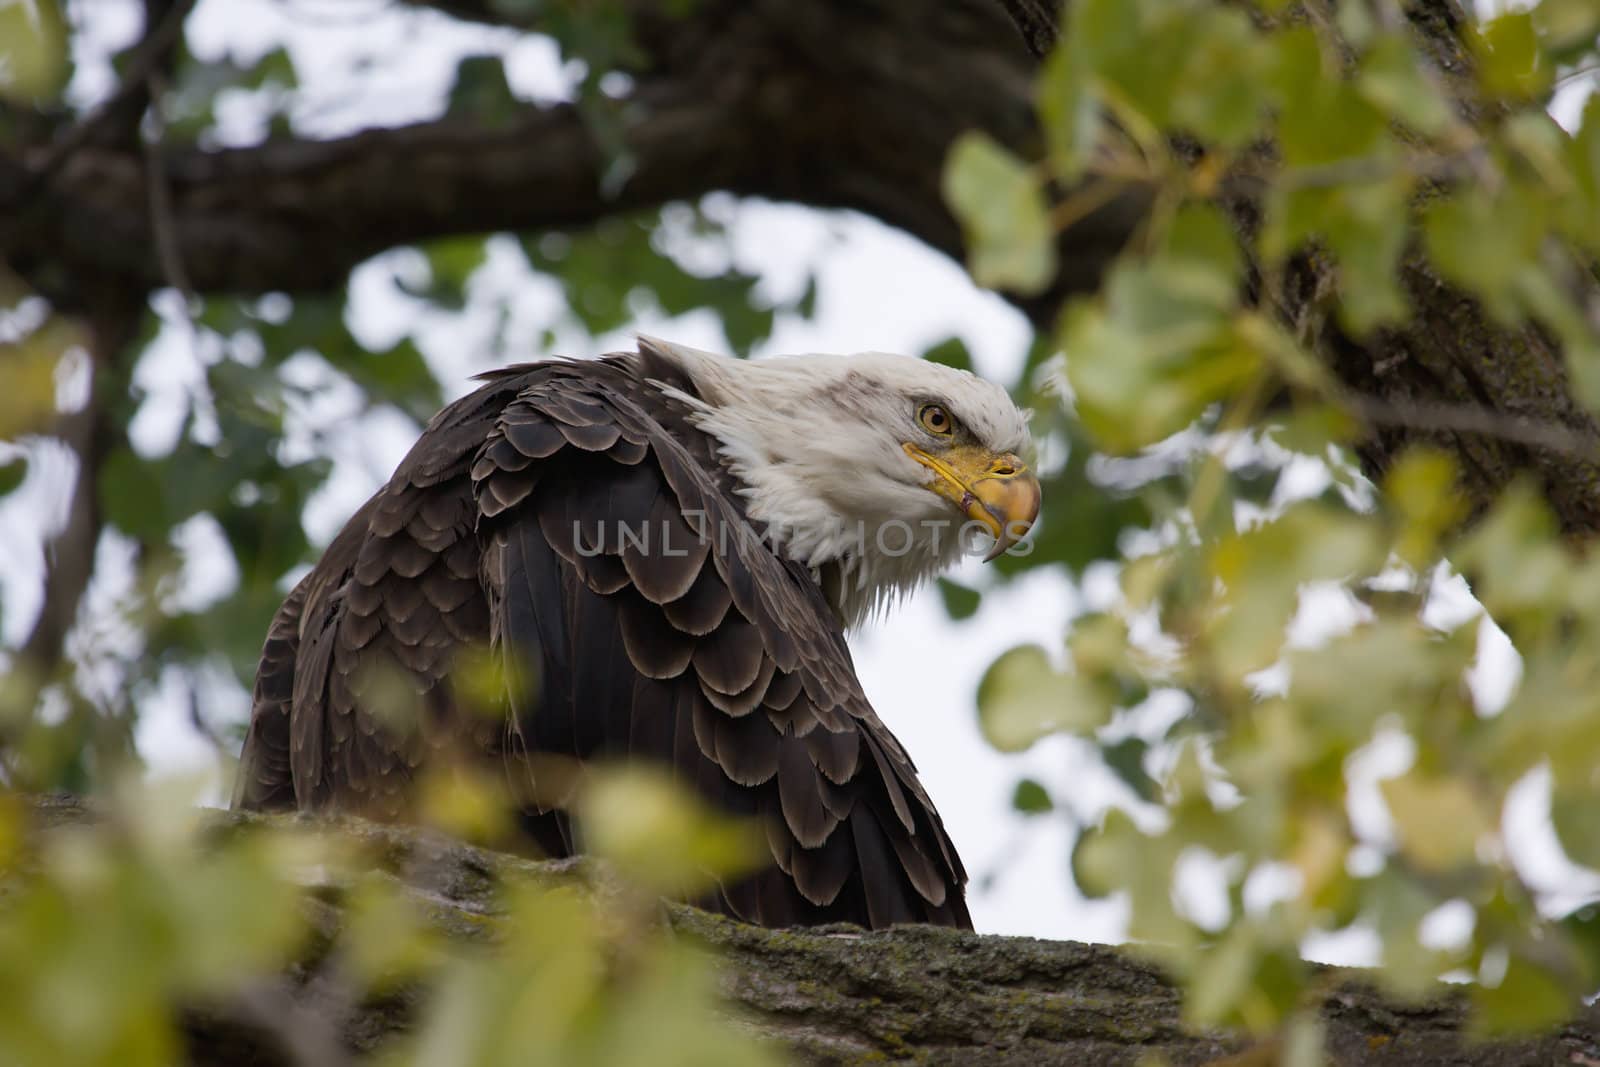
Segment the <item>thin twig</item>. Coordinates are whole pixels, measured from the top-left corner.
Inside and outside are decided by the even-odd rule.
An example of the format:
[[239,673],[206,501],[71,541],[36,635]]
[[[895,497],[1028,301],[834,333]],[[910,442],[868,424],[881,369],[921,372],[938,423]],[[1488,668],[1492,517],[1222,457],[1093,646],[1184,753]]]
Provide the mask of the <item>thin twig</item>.
[[51,144],[14,196],[17,203],[24,202],[78,150],[105,126],[121,104],[147,88],[150,79],[181,35],[186,19],[197,0],[176,0],[159,24],[142,41],[129,61],[123,79],[116,89]]
[[1507,415],[1477,405],[1457,405],[1423,402],[1397,402],[1361,394],[1341,393],[1337,401],[1356,416],[1376,426],[1393,426],[1415,431],[1440,431],[1476,434],[1600,463],[1600,443],[1593,434],[1584,434],[1565,426],[1519,416]]
[[191,725],[213,748],[224,764],[235,756],[232,746],[221,737],[207,719],[201,709],[199,690],[195,673],[187,672],[185,682],[188,693],[188,714]]
[[152,103],[151,111],[156,117],[156,135],[145,142],[143,151],[149,207],[158,260],[164,278],[182,297],[187,312],[192,313],[194,294],[182,262],[170,189],[160,156],[164,127],[159,116],[159,101],[163,84],[159,74],[152,72],[148,80]]
[[1051,208],[1050,222],[1055,231],[1064,231],[1112,200],[1127,188],[1127,184],[1122,181],[1100,178],[1097,174]]
[[1002,0],[1002,5],[1030,51],[1038,59],[1042,59],[1051,51],[1060,33],[1060,6],[1047,0]]

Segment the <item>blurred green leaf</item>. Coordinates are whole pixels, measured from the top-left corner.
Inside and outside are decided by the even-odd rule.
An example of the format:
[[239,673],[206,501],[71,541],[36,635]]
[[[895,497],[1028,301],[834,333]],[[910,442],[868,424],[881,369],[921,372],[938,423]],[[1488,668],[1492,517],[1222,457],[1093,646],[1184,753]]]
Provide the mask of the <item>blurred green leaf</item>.
[[24,103],[42,102],[57,96],[65,84],[69,71],[68,63],[67,30],[57,0],[11,0],[0,4],[0,97]]
[[1089,84],[1084,61],[1078,54],[1077,38],[1071,34],[1064,34],[1046,62],[1037,86],[1037,108],[1047,136],[1050,165],[1057,179],[1064,183],[1074,182],[1082,176],[1092,157],[1102,130],[1099,103]]
[[1516,284],[1518,277],[1534,260],[1545,230],[1545,207],[1535,199],[1521,196],[1492,197],[1481,189],[1469,187],[1431,205],[1424,217],[1424,234],[1431,259],[1446,276],[1473,290],[1496,316],[1504,322],[1516,321]]
[[715,879],[743,874],[765,862],[769,852],[760,828],[732,821],[712,811],[663,772],[643,765],[625,765],[591,774],[578,805],[590,851],[613,862],[630,881],[659,893],[691,898],[711,886]]
[[1012,808],[1025,815],[1036,815],[1050,813],[1054,808],[1053,801],[1047,789],[1040,783],[1032,779],[1025,778],[1017,782],[1012,799]]
[[240,84],[245,88],[258,89],[270,86],[286,89],[296,88],[299,81],[291,56],[286,48],[279,46],[267,52],[248,69]]
[[1378,39],[1362,57],[1357,83],[1359,90],[1367,100],[1420,133],[1431,136],[1441,134],[1453,119],[1451,108],[1440,92],[1436,81],[1425,73],[1422,58],[1406,37],[1390,33]]
[[409,338],[403,338],[386,351],[363,353],[355,360],[341,365],[356,382],[365,387],[373,401],[390,403],[404,411],[420,424],[426,425],[444,402],[439,384],[417,347]]
[[1219,541],[1210,553],[1211,573],[1225,588],[1226,608],[1210,619],[1210,632],[1217,668],[1230,680],[1241,681],[1246,674],[1267,667],[1278,657],[1285,639],[1285,629],[1297,604],[1300,587],[1306,582],[1349,578],[1369,573],[1382,564],[1383,556],[1375,529],[1361,520],[1314,504],[1302,503],[1286,509],[1277,519]]
[[1159,790],[1158,784],[1144,769],[1144,757],[1150,746],[1145,740],[1136,736],[1129,736],[1111,744],[1101,745],[1101,756],[1105,763],[1141,800],[1156,801]]
[[[592,335],[623,328],[641,311],[653,308],[670,317],[708,308],[718,316],[732,351],[744,353],[771,333],[775,309],[757,298],[757,279],[731,263],[720,271],[702,274],[691,271],[657,246],[655,238],[660,212],[604,220],[592,231],[523,239],[522,247],[532,267],[547,272],[563,286],[569,312]],[[702,213],[695,219],[706,231],[699,236],[710,242],[727,242],[725,230]],[[808,296],[804,291],[795,303],[803,304]]]
[[988,669],[979,684],[977,699],[980,725],[987,740],[1001,751],[1023,751],[1049,733],[1092,730],[1110,720],[1110,701],[1085,680],[1056,670],[1050,663],[1047,653],[1037,645],[1024,645],[1002,654]]
[[1291,168],[1320,166],[1360,157],[1384,157],[1393,152],[1384,114],[1357,84],[1345,81],[1327,68],[1322,48],[1310,28],[1300,27],[1280,34],[1274,56],[1273,86],[1278,100],[1278,141],[1285,163]]
[[1536,98],[1547,89],[1552,79],[1552,71],[1542,54],[1532,13],[1524,10],[1504,13],[1476,27],[1469,39],[1478,58],[1482,85],[1488,94],[1516,99]]
[[467,305],[467,285],[471,277],[487,258],[487,239],[477,236],[466,236],[429,242],[423,249],[429,271],[427,282],[421,287],[405,285],[407,292],[438,305],[445,310],[459,311]]
[[1402,851],[1423,870],[1442,872],[1472,862],[1479,842],[1492,828],[1492,822],[1468,783],[1457,778],[1437,778],[1411,773],[1381,783]]
[[1575,863],[1593,870],[1600,870],[1600,806],[1593,804],[1592,787],[1584,781],[1573,788],[1559,789],[1552,800],[1552,822],[1563,851]]
[[964,341],[959,337],[952,336],[936,344],[923,353],[923,359],[960,370],[973,371],[971,355]]
[[1243,11],[1225,8],[1195,13],[1184,32],[1189,44],[1183,73],[1185,90],[1176,94],[1172,104],[1172,122],[1213,146],[1236,150],[1259,138],[1269,100],[1266,92],[1271,54],[1268,46]]
[[1578,1007],[1578,1000],[1569,992],[1561,978],[1538,964],[1513,954],[1502,979],[1494,986],[1474,985],[1471,990],[1471,997],[1477,1010],[1473,1018],[1474,1028],[1487,1036],[1534,1031],[1557,1025],[1569,1019]]
[[505,127],[514,121],[521,106],[508,84],[502,58],[497,55],[467,55],[459,60],[447,107],[448,113],[471,116],[475,121],[489,128]]
[[56,395],[55,373],[64,353],[81,343],[80,332],[58,316],[52,316],[45,324],[16,343],[0,347],[0,441],[13,441],[28,434],[46,431],[54,419]]
[[172,526],[177,516],[172,516],[162,504],[166,495],[163,481],[156,466],[144,460],[126,446],[111,453],[103,462],[98,483],[101,510],[106,521],[133,537],[145,540],[159,538]]
[[938,578],[936,584],[942,603],[949,618],[959,621],[972,617],[976,612],[982,599],[979,592],[944,578]]
[[1563,601],[1569,579],[1565,551],[1556,538],[1556,522],[1543,498],[1528,484],[1516,483],[1504,491],[1487,516],[1477,523],[1451,555],[1459,567],[1472,577],[1475,595],[1501,624],[1515,627],[1519,621],[1549,617],[1553,608]]
[[1588,0],[1541,0],[1530,12],[1542,43],[1555,61],[1569,61],[1587,50],[1592,50],[1600,33],[1600,7]]
[[1414,450],[1404,454],[1390,471],[1384,483],[1385,497],[1400,527],[1396,550],[1402,559],[1411,566],[1421,568],[1432,562],[1441,539],[1465,517],[1465,502],[1458,491],[1458,474],[1454,461],[1446,454],[1428,450]]
[[26,456],[20,453],[0,460],[0,496],[4,496],[16,490],[26,478],[28,466]]
[[1029,294],[1041,291],[1055,275],[1054,233],[1038,177],[1009,151],[984,134],[971,131],[959,138],[951,149],[944,172],[943,191],[948,204],[963,224],[972,275],[981,285]]
[[1242,258],[1231,229],[1215,207],[1189,204],[1177,216],[1161,252],[1146,263],[1119,261],[1106,282],[1102,304],[1074,301],[1063,316],[1061,342],[1080,417],[1101,446],[1127,453],[1154,443],[1184,428],[1211,404],[1242,386],[1259,368],[1259,354],[1250,335],[1241,332],[1235,316]]

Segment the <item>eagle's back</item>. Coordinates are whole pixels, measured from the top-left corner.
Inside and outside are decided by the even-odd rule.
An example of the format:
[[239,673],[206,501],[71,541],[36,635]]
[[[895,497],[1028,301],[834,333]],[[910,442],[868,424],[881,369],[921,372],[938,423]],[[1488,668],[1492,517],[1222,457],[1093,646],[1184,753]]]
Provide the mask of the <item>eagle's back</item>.
[[[714,441],[690,423],[688,407],[655,383],[692,395],[692,384],[647,351],[598,361],[530,364],[502,371],[436,416],[385,487],[354,516],[276,615],[265,643],[235,801],[242,808],[348,809],[379,818],[405,818],[418,770],[435,759],[484,760],[502,765],[523,802],[522,827],[544,852],[565,856],[576,846],[564,808],[562,761],[628,758],[656,760],[717,808],[763,821],[774,865],[701,902],[767,926],[851,920],[870,927],[917,920],[971,926],[963,896],[964,872],[907,755],[870,709],[834,615],[806,569],[776,556],[747,525],[737,482],[722,464]],[[506,680],[489,715],[451,674],[471,649],[490,649]]]

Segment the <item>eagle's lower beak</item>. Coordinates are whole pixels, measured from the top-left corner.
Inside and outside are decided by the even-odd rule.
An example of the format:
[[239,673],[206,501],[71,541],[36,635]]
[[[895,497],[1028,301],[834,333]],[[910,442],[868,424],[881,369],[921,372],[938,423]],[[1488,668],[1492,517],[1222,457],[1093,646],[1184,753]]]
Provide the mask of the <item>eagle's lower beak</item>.
[[936,477],[930,488],[956,506],[968,519],[981,523],[995,539],[995,546],[985,557],[986,562],[996,558],[1023,538],[1037,517],[1041,502],[1041,488],[1037,479],[1014,454],[994,454],[972,445],[957,446],[937,457],[910,443],[903,446],[909,456],[934,472]]

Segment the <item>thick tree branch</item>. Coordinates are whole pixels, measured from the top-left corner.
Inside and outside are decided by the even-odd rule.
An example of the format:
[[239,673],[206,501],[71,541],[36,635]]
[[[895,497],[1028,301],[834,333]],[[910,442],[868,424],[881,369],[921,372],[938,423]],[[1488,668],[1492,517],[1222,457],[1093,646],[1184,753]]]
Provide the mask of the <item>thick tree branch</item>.
[[96,498],[98,464],[104,452],[102,442],[104,430],[98,407],[92,396],[84,408],[59,416],[53,434],[72,451],[79,463],[67,508],[65,524],[46,546],[46,563],[41,611],[19,651],[19,665],[30,679],[41,685],[53,680],[63,663],[66,637],[74,621],[77,607],[92,574],[93,558],[100,530],[99,510]]
[[[867,212],[957,257],[963,251],[960,230],[943,203],[939,181],[947,146],[962,131],[979,128],[1026,153],[1035,151],[1030,59],[1003,14],[988,1],[765,3],[701,3],[689,20],[641,18],[636,28],[652,62],[621,117],[631,177],[608,196],[602,179],[611,163],[574,107],[528,108],[509,124],[491,126],[454,118],[322,142],[292,140],[227,151],[170,150],[163,168],[172,183],[173,229],[190,282],[200,291],[308,290],[338,285],[353,263],[395,244],[462,232],[578,226],[612,213],[719,190]],[[141,165],[130,153],[82,144],[34,204],[0,224],[0,248],[12,266],[58,300],[76,299],[82,278],[107,275],[146,289],[162,284]],[[1144,199],[1131,195],[1073,230],[1061,286],[1026,306],[1043,324],[1065,290],[1089,288],[1138,218]],[[42,163],[36,154],[0,158],[0,203],[11,201]],[[467,15],[483,5],[457,0],[443,8]]]
[[138,119],[148,105],[150,79],[170,63],[175,46],[181,37],[185,21],[195,5],[195,0],[145,0],[146,34],[132,50],[118,88],[54,140],[31,168],[16,198],[24,201],[57,171],[68,158],[91,140],[109,134],[122,134],[121,140],[130,140],[137,132]]
[[[1157,969],[1124,949],[913,927],[870,933],[849,927],[768,931],[674,904],[667,913],[676,932],[711,945],[724,960],[723,992],[740,1018],[811,1063],[1060,1064],[1075,1067],[1133,1067],[1158,1055],[1174,1067],[1218,1063],[1277,1062],[1267,1049],[1243,1035],[1197,1031],[1182,1023],[1180,995]],[[1583,1063],[1600,1057],[1600,1009],[1590,1007],[1561,1030],[1500,1043],[1476,1042],[1465,1036],[1466,998],[1446,991],[1426,1002],[1403,1004],[1388,999],[1354,979],[1335,987],[1321,1008],[1333,1061],[1344,1067],[1416,1067],[1446,1063],[1466,1067]],[[508,873],[571,883],[574,874],[594,871],[568,862],[541,864],[450,843],[420,831],[350,821],[336,824],[361,852],[382,857],[385,868],[414,890],[446,934],[478,940],[494,928],[496,879]],[[351,1004],[320,972],[330,955],[320,940],[315,955],[302,962],[270,1013],[339,1025],[342,1045],[361,1061],[409,1023],[415,997],[397,996]],[[262,1024],[260,1004],[192,1012],[187,1025],[191,1064],[285,1063],[290,1057],[281,1028]],[[53,797],[30,802],[35,833],[92,819],[82,800]],[[295,817],[216,813],[218,827],[258,824],[294,825]],[[319,929],[338,930],[338,905],[315,901]]]
[[[32,686],[43,687],[58,679],[66,661],[66,641],[93,574],[94,559],[102,527],[99,502],[101,464],[124,432],[108,418],[92,384],[84,407],[59,415],[52,433],[73,451],[78,463],[68,502],[65,524],[47,544],[43,596],[40,613],[17,655],[21,674]],[[89,356],[95,368],[107,365],[135,336],[141,308],[123,301],[102,306],[89,320]]]
[[[718,103],[688,102],[680,106],[663,105],[628,130],[627,147],[639,164],[635,177],[611,199],[600,191],[604,158],[575,107],[528,109],[515,124],[492,129],[453,119],[395,129],[373,130],[330,142],[290,141],[215,153],[193,150],[168,152],[161,167],[169,183],[173,243],[191,284],[201,291],[321,290],[340,284],[352,265],[386,247],[453,233],[579,225],[616,212],[690,195],[725,184],[733,175],[716,158],[715,146],[738,120]],[[88,150],[79,153],[27,217],[10,219],[2,232],[9,259],[47,291],[71,300],[74,280],[84,274],[119,276],[147,290],[166,283],[150,217],[146,167],[136,155]],[[0,186],[7,168],[19,172],[16,160],[0,160]]]
[[[634,29],[644,60],[634,72],[638,89],[619,114],[629,177],[613,190],[604,181],[613,163],[574,107],[530,108],[498,127],[455,118],[326,141],[289,140],[229,151],[171,148],[161,169],[171,183],[168,240],[155,240],[145,166],[133,152],[90,142],[74,152],[27,211],[0,211],[0,255],[60,303],[92,304],[99,293],[143,291],[166,283],[156,250],[165,247],[199,293],[325,290],[342,284],[351,265],[387,247],[449,234],[582,226],[611,214],[717,190],[862,211],[960,258],[963,238],[941,195],[939,176],[951,141],[977,128],[1029,158],[1042,151],[1032,108],[1033,76],[1058,10],[1052,0],[702,0],[680,19],[637,8]],[[1545,424],[1564,440],[1600,439],[1593,420],[1571,397],[1559,348],[1534,329],[1505,331],[1418,261],[1407,262],[1403,278],[1417,315],[1408,327],[1357,340],[1341,334],[1323,297],[1338,286],[1332,265],[1308,255],[1269,299],[1310,338],[1348,391],[1383,407],[1484,408],[1484,425]],[[1550,449],[1525,434],[1514,440],[1457,426],[1391,424],[1378,427],[1359,449],[1370,473],[1379,474],[1410,443],[1427,442],[1453,450],[1466,470],[1465,489],[1480,508],[1512,478],[1530,471],[1542,482],[1567,531],[1581,535],[1600,530],[1600,473],[1590,448]],[[1016,302],[1041,330],[1049,330],[1064,295],[1094,288],[1143,215],[1148,193],[1135,187],[1089,212],[1060,237],[1062,272],[1048,292]],[[1404,13],[1446,82],[1459,78],[1473,62],[1457,33],[1463,16],[1457,0],[1417,0]],[[539,27],[536,6],[494,5],[487,0],[434,0],[433,7],[470,18]],[[15,191],[41,163],[37,151],[0,155],[0,205],[15,204]],[[1260,213],[1247,197],[1237,207],[1242,226]]]

